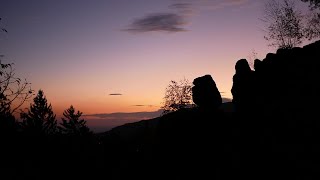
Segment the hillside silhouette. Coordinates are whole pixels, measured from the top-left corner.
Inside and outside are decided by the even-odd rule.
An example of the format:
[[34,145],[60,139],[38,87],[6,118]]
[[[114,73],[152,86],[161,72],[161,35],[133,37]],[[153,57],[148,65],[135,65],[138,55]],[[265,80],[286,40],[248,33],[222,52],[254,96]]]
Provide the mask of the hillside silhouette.
[[[36,133],[28,125],[28,131],[4,129],[1,133],[1,149],[2,164],[1,175],[7,179],[110,179],[114,180],[131,179],[259,179],[319,179],[320,163],[320,133],[319,112],[320,88],[318,84],[320,76],[319,66],[320,62],[320,40],[300,48],[286,49],[280,49],[275,53],[269,53],[263,60],[255,59],[254,64],[254,69],[251,69],[246,59],[239,59],[236,63],[231,92],[233,96],[232,102],[224,103],[213,77],[209,74],[193,79],[192,98],[196,106],[191,108],[183,108],[156,118],[127,124],[116,127],[107,132],[93,134],[85,125],[85,121],[80,119],[81,113],[74,110],[73,105],[68,109],[66,118],[64,122],[64,128],[73,127],[76,123],[82,127],[77,130],[71,129],[64,129],[62,133],[48,133],[34,123],[39,108],[35,107],[31,114],[24,114],[25,121],[24,125],[31,124]],[[47,112],[51,113],[51,107],[40,94],[39,98]]]
[[[210,75],[205,75],[194,80],[193,99],[197,107],[189,109],[181,109],[175,112],[150,120],[120,126],[104,134],[105,142],[110,142],[110,138],[116,140],[120,149],[127,149],[135,159],[127,162],[127,166],[119,167],[118,172],[125,171],[129,169],[134,172],[135,176],[123,174],[123,178],[130,177],[161,179],[184,179],[188,178],[201,179],[319,179],[319,144],[319,116],[317,110],[319,106],[320,90],[317,82],[320,76],[318,68],[320,64],[319,60],[320,40],[301,48],[285,49],[280,49],[275,53],[269,53],[263,60],[255,59],[254,64],[254,69],[250,69],[247,59],[239,59],[235,66],[236,73],[233,77],[232,93],[233,97],[232,103],[222,103],[220,94],[213,80]],[[113,150],[116,155],[117,150]]]

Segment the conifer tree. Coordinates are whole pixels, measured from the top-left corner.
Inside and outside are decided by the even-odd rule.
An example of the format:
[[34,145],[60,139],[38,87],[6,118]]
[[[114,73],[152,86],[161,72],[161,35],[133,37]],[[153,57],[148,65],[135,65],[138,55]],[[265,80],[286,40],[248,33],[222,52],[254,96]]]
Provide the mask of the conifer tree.
[[91,134],[91,133],[90,129],[86,126],[86,121],[83,119],[80,120],[80,118],[82,114],[82,112],[78,111],[76,112],[75,108],[71,105],[68,109],[66,109],[63,113],[64,118],[62,118],[62,123],[60,123],[61,127],[59,127],[59,129],[63,134],[74,135],[81,135],[79,136],[87,135]]
[[47,104],[47,100],[42,90],[39,90],[37,96],[33,99],[34,103],[29,105],[31,106],[30,107],[27,113],[23,112],[22,114],[21,112],[22,125],[23,129],[28,132],[34,134],[51,135],[56,133],[57,131],[57,125],[56,116],[53,112],[51,104]]

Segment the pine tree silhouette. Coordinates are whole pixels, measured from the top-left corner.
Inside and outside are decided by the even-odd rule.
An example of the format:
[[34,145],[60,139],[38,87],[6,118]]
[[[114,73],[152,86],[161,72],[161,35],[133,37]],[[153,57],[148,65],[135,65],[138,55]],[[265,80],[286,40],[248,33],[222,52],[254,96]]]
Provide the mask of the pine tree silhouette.
[[62,123],[59,124],[63,127],[59,127],[60,132],[61,132],[64,134],[75,135],[79,135],[81,136],[91,134],[91,133],[90,129],[86,126],[86,121],[83,119],[79,120],[82,114],[82,112],[78,111],[76,112],[75,108],[71,105],[68,109],[63,112],[63,116],[66,118],[62,118]]
[[27,113],[24,112],[20,114],[22,120],[22,128],[27,132],[32,134],[36,134],[51,135],[57,133],[57,126],[56,115],[53,113],[51,104],[48,105],[47,100],[42,90],[39,90],[37,96],[33,99],[34,103],[35,104],[30,104],[30,108]]

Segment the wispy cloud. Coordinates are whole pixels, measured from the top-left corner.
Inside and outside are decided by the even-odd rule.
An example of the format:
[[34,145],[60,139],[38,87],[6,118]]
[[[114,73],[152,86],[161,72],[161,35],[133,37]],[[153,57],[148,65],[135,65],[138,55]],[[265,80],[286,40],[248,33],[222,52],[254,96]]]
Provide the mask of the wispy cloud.
[[155,13],[153,14],[149,14],[144,16],[144,17],[134,20],[128,29],[125,29],[126,31],[131,32],[137,33],[146,32],[158,31],[167,32],[182,32],[187,30],[183,27],[186,23],[187,23],[183,16],[180,15],[175,13]]
[[207,10],[214,10],[231,6],[237,6],[246,4],[251,0],[172,0],[173,2],[174,3],[170,6],[168,7],[171,7],[182,10],[183,9],[191,9],[194,13],[195,11],[197,12]]
[[188,9],[192,8],[192,3],[173,3],[175,4],[171,4],[169,7],[171,8],[180,10],[181,9]]
[[225,7],[230,6],[237,6],[245,4],[251,0],[172,0],[168,7],[169,12],[161,13],[156,13],[144,15],[140,18],[135,19],[129,26],[130,27],[123,30],[125,31],[133,33],[158,32],[183,32],[187,31],[186,26],[190,21],[191,16],[205,10],[214,10]]
[[151,105],[147,105],[139,104],[135,104],[137,105],[133,105],[131,106],[140,107],[156,107],[158,106]]
[[214,10],[227,7],[232,6],[238,6],[246,4],[251,0],[207,0],[204,4],[206,8],[204,9],[210,10]]
[[111,93],[108,95],[113,96],[120,96],[124,94],[119,93]]
[[194,7],[192,3],[176,3],[169,5],[169,8],[175,10],[180,14],[185,16],[189,16],[194,14]]

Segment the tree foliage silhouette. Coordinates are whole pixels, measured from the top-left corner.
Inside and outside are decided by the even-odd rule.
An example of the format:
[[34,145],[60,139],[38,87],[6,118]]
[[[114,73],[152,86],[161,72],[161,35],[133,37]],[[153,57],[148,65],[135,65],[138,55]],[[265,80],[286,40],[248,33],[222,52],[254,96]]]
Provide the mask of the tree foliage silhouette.
[[310,8],[315,9],[316,8],[320,8],[320,0],[301,0],[304,2],[309,2],[310,4]]
[[31,89],[31,85],[26,79],[22,81],[20,78],[16,77],[13,67],[13,64],[5,64],[0,61],[0,128],[2,132],[10,131],[15,129],[16,125],[14,114],[26,101],[32,97],[33,90]]
[[33,90],[31,88],[31,83],[30,83],[25,79],[26,80],[21,80],[21,79],[15,76],[15,73],[13,68],[13,64],[2,64],[0,60],[0,104],[1,104],[0,108],[0,112],[7,111],[12,114],[16,112],[26,101],[32,97]]
[[263,37],[268,41],[270,41],[270,46],[274,46],[277,48],[285,49],[289,49],[297,46],[301,44],[304,37],[304,32],[303,17],[301,12],[296,8],[296,4],[290,0],[284,0],[281,2],[274,0],[270,0],[265,5],[265,13],[264,11],[265,16],[261,19],[266,25],[266,35]]
[[192,88],[191,84],[188,80],[184,78],[178,82],[173,80],[171,80],[165,91],[164,101],[163,103],[164,105],[160,108],[164,109],[163,114],[166,114],[180,109],[185,108],[193,104],[192,101]]
[[[3,32],[6,32],[7,34],[7,30],[3,27],[0,26],[0,30]],[[0,22],[2,19],[3,18],[0,18]]]
[[46,97],[44,96],[44,92],[41,90],[39,90],[37,95],[36,96],[33,100],[34,104],[30,104],[30,108],[27,113],[23,112],[21,113],[22,125],[23,129],[27,132],[32,134],[47,135],[51,135],[56,133],[57,131],[57,125],[56,116],[53,112],[51,104],[48,105]]
[[304,2],[309,2],[309,8],[310,10],[309,15],[308,13],[306,17],[305,30],[304,28],[305,37],[309,39],[309,40],[316,39],[320,38],[320,0],[301,0]]
[[82,114],[82,112],[78,111],[76,112],[75,108],[71,105],[68,109],[66,109],[63,113],[64,118],[62,118],[62,123],[60,123],[61,127],[59,127],[59,129],[63,134],[74,135],[81,135],[79,136],[87,135],[91,134],[91,133],[90,129],[86,126],[86,121],[83,119],[80,120],[80,118]]
[[[30,84],[25,78],[23,82],[20,78],[19,78],[15,76],[14,68],[13,67],[13,63],[8,64],[2,63],[1,59],[4,55],[0,55],[0,115],[3,116],[3,115],[8,116],[13,116],[13,113],[22,106],[22,104],[32,96],[33,90],[31,90]],[[7,31],[4,27],[0,26],[0,31],[8,33],[7,32]],[[1,22],[2,18],[0,18]]]
[[[0,55],[0,131],[5,133],[15,129],[16,125],[14,114],[25,102],[32,97],[33,90],[31,89],[30,84],[26,79],[23,82],[20,78],[16,77],[13,66],[13,63],[9,64],[2,63],[1,58],[3,58],[3,55]],[[8,32],[4,27],[0,26],[0,32]],[[0,17],[0,21],[2,20]]]

